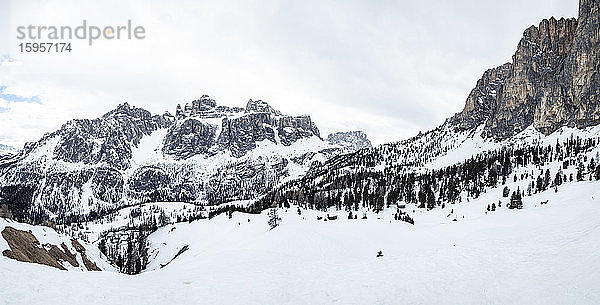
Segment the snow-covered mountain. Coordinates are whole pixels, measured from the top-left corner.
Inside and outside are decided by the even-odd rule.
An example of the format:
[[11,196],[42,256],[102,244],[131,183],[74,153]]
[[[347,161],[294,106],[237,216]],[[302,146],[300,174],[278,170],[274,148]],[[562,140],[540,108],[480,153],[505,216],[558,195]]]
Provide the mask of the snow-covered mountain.
[[333,155],[363,147],[366,139],[364,135],[348,139],[342,144],[329,142],[322,139],[316,126],[309,116],[287,116],[262,101],[249,101],[245,108],[220,106],[211,98],[205,95],[182,107],[178,105],[175,116],[170,114],[154,115],[143,109],[124,104],[96,119],[76,119],[65,124],[58,130],[46,135],[37,142],[27,143],[21,153],[0,160],[0,206],[6,205],[16,219],[41,221],[50,220],[66,223],[81,218],[94,219],[120,208],[140,203],[161,201],[165,202],[182,201],[204,205],[214,205],[237,200],[255,199],[283,181],[300,177],[315,161],[323,162]]
[[538,26],[532,26],[526,29],[511,62],[485,72],[469,95],[462,112],[451,118],[454,125],[463,130],[472,129],[484,124],[483,132],[487,138],[506,139],[521,132],[530,126],[547,135],[566,125],[581,128],[597,125],[600,121],[600,77],[598,73],[598,62],[600,62],[600,14],[597,0],[579,0],[579,18],[559,19],[552,18],[542,20]]

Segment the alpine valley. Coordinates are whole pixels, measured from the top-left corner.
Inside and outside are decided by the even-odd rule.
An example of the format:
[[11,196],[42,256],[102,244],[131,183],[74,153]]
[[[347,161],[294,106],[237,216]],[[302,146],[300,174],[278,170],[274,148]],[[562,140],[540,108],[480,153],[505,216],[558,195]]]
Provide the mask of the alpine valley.
[[67,300],[101,304],[125,303],[296,304],[334,303],[351,304],[483,304],[600,304],[600,143],[600,0],[579,0],[579,18],[546,19],[526,29],[510,62],[484,72],[466,99],[465,108],[435,128],[405,140],[373,146],[363,131],[341,131],[324,137],[309,116],[285,115],[262,100],[249,100],[244,108],[221,106],[207,95],[161,115],[124,103],[95,120],[74,119],[32,143],[0,155],[0,266],[3,288],[0,303],[63,303]]

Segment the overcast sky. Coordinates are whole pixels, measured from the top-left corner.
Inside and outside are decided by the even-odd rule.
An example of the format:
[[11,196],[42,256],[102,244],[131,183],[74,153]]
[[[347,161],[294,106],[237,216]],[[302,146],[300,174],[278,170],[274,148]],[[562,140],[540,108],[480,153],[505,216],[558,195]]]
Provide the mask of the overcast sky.
[[[340,1],[105,1],[1,1],[0,6],[0,143],[21,147],[25,141],[33,141],[72,118],[95,118],[126,101],[155,113],[174,112],[175,106],[208,94],[220,104],[243,107],[248,99],[261,99],[289,115],[310,114],[324,135],[337,130],[363,130],[377,144],[406,138],[440,124],[449,116],[461,110],[468,94],[484,71],[509,61],[525,28],[551,17],[576,17],[578,0],[486,0]],[[16,27],[30,25],[80,25],[85,18],[93,26],[124,25],[129,20],[146,28],[146,40],[96,41],[92,47],[83,42],[73,41],[71,53],[23,53],[19,52]]]

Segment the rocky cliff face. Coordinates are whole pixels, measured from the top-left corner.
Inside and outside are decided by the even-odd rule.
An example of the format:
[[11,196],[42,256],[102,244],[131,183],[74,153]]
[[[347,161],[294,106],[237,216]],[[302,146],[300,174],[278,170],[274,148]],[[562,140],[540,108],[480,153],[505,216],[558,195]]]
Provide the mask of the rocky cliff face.
[[448,121],[460,130],[472,129],[484,123],[483,136],[498,139],[505,139],[532,125],[540,132],[548,134],[565,125],[582,128],[600,123],[600,104],[598,100],[598,86],[600,63],[599,53],[600,25],[599,0],[580,0],[579,19],[545,19],[537,26],[532,26],[525,31],[511,62],[490,70],[486,71],[468,97],[463,110]]
[[25,146],[25,155],[53,140],[58,140],[54,150],[54,157],[59,160],[71,163],[98,164],[103,163],[120,170],[128,168],[131,157],[131,149],[139,144],[142,137],[150,134],[155,130],[168,127],[173,124],[174,120],[172,116],[167,113],[161,116],[153,115],[143,109],[130,106],[126,102],[117,108],[94,120],[85,119],[81,120],[77,119],[64,124],[59,130],[47,135],[41,140],[35,143],[30,143]]
[[[177,159],[185,159],[200,153],[207,153],[212,154],[224,150],[229,150],[234,157],[241,157],[249,151],[257,147],[257,143],[267,140],[275,144],[281,144],[288,146],[300,139],[315,136],[320,138],[319,130],[311,120],[309,116],[292,116],[284,115],[279,111],[274,109],[264,101],[257,101],[249,100],[245,108],[219,106],[205,94],[201,99],[186,105],[183,112],[178,105],[177,115],[179,122],[169,130],[163,152]],[[214,119],[209,122],[203,119]]]

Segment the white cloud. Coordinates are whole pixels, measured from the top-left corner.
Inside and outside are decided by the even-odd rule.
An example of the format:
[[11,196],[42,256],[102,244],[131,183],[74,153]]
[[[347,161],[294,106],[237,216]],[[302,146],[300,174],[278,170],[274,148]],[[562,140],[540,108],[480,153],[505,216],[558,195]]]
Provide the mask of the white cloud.
[[[575,16],[578,4],[555,0],[509,1],[501,3],[494,1],[395,1],[375,3],[371,1],[220,1],[210,2],[118,1],[10,1],[0,4],[1,14],[8,15],[0,37],[0,54],[9,54],[23,65],[0,65],[0,84],[23,96],[40,95],[43,105],[11,105],[9,112],[0,113],[0,141],[19,146],[26,141],[32,141],[71,118],[96,117],[125,101],[159,113],[173,111],[177,103],[184,103],[207,93],[222,104],[242,106],[250,98],[260,98],[289,114],[310,113],[324,134],[337,129],[363,129],[376,143],[407,138],[420,130],[431,128],[461,109],[468,93],[485,69],[501,64],[509,60],[524,29],[548,16]],[[73,43],[73,52],[64,54],[28,54],[19,52],[15,28],[20,25],[80,25],[83,19],[98,25],[121,25],[129,20],[146,27],[147,39],[140,41],[98,41],[91,47],[79,41]]]

